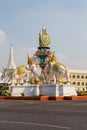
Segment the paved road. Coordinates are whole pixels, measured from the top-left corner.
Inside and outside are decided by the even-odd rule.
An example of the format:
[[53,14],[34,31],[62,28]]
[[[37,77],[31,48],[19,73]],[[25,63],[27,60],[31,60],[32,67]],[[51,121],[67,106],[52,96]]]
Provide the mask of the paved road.
[[47,129],[52,130],[87,130],[87,101],[21,101],[13,100],[15,101],[9,100],[0,100],[0,130],[49,130]]

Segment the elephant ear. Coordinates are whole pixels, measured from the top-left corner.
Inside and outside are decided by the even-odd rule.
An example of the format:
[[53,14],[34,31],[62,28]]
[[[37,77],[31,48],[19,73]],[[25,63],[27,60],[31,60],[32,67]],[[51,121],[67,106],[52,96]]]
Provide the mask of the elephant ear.
[[53,71],[58,72],[59,71],[60,63],[55,63],[53,66]]

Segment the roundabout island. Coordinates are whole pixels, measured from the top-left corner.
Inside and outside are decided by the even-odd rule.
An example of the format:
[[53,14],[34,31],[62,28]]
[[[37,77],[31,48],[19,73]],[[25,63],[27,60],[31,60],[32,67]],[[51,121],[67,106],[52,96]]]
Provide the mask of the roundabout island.
[[35,97],[42,96],[48,96],[52,97],[65,96],[77,96],[77,91],[76,93],[75,85],[71,84],[69,80],[69,75],[68,68],[57,60],[55,51],[52,52],[50,48],[50,44],[51,42],[50,37],[46,29],[47,28],[42,28],[39,34],[39,46],[37,47],[37,51],[36,51],[31,58],[29,54],[27,54],[27,65],[25,65],[17,67],[16,66],[14,62],[13,54],[13,50],[12,45],[10,49],[10,54],[9,61],[7,69],[3,72],[2,77],[2,83],[3,81],[9,84],[9,89],[8,91],[9,95],[14,96],[32,96],[30,97],[37,96]]

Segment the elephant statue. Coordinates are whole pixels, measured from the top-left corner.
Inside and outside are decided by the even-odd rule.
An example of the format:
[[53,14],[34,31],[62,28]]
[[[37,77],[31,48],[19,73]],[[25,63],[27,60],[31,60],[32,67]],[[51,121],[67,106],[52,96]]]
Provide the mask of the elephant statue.
[[49,57],[49,60],[46,64],[44,71],[44,75],[46,80],[46,82],[50,82],[59,83],[64,81],[64,79],[66,83],[67,81],[67,68],[62,64],[58,62],[54,53]]

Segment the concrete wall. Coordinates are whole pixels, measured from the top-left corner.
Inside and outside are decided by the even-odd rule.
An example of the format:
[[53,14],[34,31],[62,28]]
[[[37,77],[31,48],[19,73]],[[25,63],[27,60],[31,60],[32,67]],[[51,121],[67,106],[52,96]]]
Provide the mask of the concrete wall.
[[37,93],[39,96],[39,93],[37,91],[37,87],[40,87],[35,85],[34,85],[31,85],[27,86],[10,86],[9,89],[9,93],[11,93],[13,97],[14,96],[21,96],[21,93],[23,93],[27,96],[37,96]]
[[24,93],[24,95],[29,96],[39,96],[41,93],[41,95],[50,96],[70,96],[77,95],[76,90],[75,92],[75,87],[72,85],[67,85],[69,84],[63,85],[56,84],[58,85],[54,84],[55,85],[49,84],[45,84],[43,85],[34,85],[20,86],[10,86],[9,89],[9,93],[11,93],[13,97],[14,96],[21,96],[21,93]]

